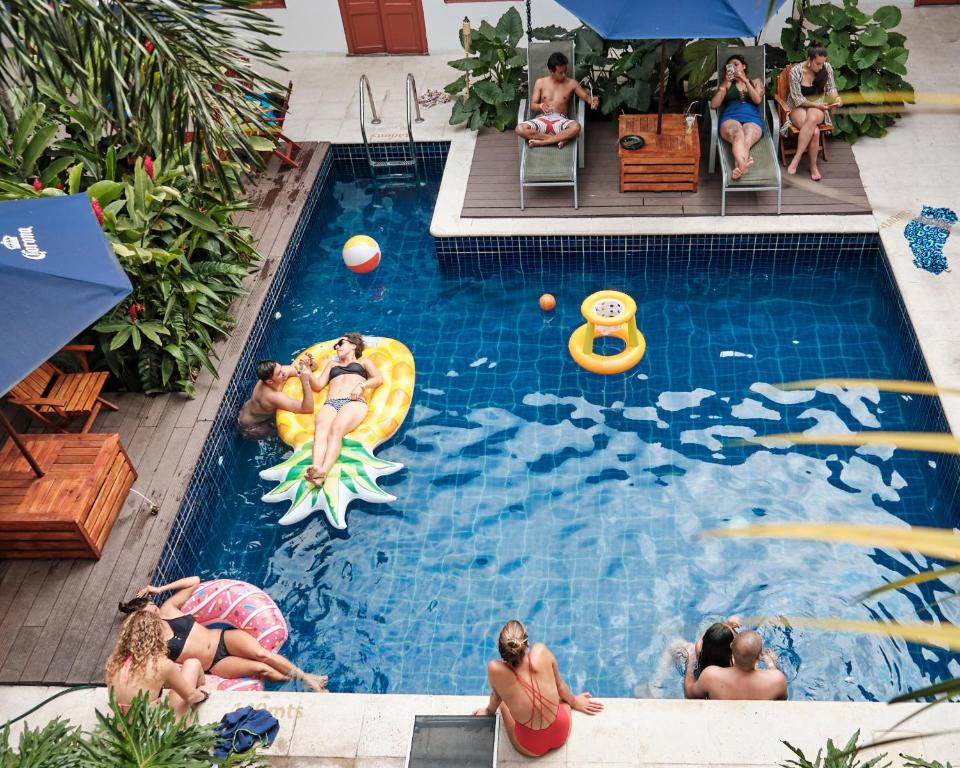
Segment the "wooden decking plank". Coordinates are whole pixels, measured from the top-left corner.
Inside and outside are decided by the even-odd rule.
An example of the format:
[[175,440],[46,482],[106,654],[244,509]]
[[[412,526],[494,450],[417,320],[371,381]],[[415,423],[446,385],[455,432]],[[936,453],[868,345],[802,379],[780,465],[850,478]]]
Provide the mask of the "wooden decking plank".
[[[67,628],[67,622],[61,618],[72,614],[76,603],[96,565],[88,561],[70,560],[71,566],[69,575],[55,602],[51,613],[52,619],[45,624],[35,644],[34,650],[23,666],[19,680],[22,683],[39,683],[47,680],[47,672]],[[54,677],[54,682],[61,682]]]
[[42,632],[42,626],[22,626],[17,633],[4,663],[0,670],[0,683],[15,683],[19,682],[22,670],[31,655]]
[[0,624],[4,619],[26,576],[30,564],[25,561],[16,561],[18,562],[8,563],[2,579],[0,579]]
[[27,568],[24,578],[11,603],[0,625],[0,665],[5,664],[7,655],[27,617],[51,567],[51,561],[27,560]]
[[24,626],[44,627],[50,618],[54,607],[73,568],[73,560],[61,560],[53,563],[24,622]]

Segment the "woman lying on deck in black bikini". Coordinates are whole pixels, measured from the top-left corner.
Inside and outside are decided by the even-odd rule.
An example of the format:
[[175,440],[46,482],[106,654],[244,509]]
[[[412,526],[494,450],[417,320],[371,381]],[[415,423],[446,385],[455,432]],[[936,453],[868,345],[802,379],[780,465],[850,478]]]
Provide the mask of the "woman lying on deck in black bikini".
[[355,429],[367,415],[368,406],[363,397],[364,388],[374,389],[383,382],[382,375],[370,359],[360,359],[365,347],[360,333],[346,333],[334,345],[338,358],[337,362],[329,361],[319,375],[312,378],[312,388],[318,391],[329,385],[328,398],[316,414],[312,463],[305,473],[306,480],[321,486],[341,453],[343,437]]
[[[263,648],[252,636],[241,630],[233,629],[210,629],[196,622],[192,615],[183,613],[181,608],[200,583],[200,577],[192,576],[159,587],[147,586],[139,590],[135,598],[119,605],[119,610],[127,614],[143,611],[157,612],[162,620],[161,626],[167,649],[167,657],[172,661],[183,663],[190,658],[198,660],[205,671],[224,678],[256,677],[278,682],[300,679],[315,692],[326,690],[327,677],[304,672],[284,657]],[[175,594],[158,606],[146,596],[160,593],[173,590]]]

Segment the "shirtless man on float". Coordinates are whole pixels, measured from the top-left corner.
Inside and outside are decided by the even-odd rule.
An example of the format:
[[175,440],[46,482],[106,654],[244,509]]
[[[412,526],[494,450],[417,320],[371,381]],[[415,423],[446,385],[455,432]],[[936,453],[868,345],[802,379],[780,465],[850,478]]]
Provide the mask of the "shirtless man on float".
[[561,149],[565,143],[575,138],[581,131],[580,123],[566,116],[572,93],[591,105],[591,109],[598,109],[600,99],[588,95],[579,82],[567,76],[568,61],[565,55],[555,51],[549,58],[547,64],[550,75],[538,79],[534,86],[530,110],[541,114],[517,125],[515,132],[532,147],[555,144]]

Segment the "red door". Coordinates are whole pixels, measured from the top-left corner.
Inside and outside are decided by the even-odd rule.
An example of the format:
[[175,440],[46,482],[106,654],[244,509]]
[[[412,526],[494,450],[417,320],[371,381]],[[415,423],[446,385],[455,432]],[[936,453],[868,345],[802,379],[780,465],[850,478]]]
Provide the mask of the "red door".
[[421,0],[338,0],[348,45],[348,51],[354,54],[385,53],[406,54],[423,54],[427,52],[426,34]]

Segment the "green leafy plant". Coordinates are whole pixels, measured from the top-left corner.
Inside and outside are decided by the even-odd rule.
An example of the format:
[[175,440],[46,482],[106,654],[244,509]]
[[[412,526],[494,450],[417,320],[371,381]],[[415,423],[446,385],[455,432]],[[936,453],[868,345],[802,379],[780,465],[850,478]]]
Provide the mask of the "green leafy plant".
[[[575,30],[576,54],[584,83],[600,100],[600,111],[606,115],[618,115],[624,113],[641,113],[649,110],[656,94],[659,74],[660,50],[659,40],[632,40],[606,41],[589,27],[583,26]],[[682,48],[683,42],[672,41],[667,47],[671,54]]]
[[40,728],[32,729],[27,727],[21,732],[16,750],[9,745],[10,727],[8,722],[0,733],[0,768],[81,768],[83,763],[80,757],[80,730],[69,725],[68,721],[57,718]]
[[938,761],[927,761],[917,757],[913,757],[902,753],[899,755],[907,761],[904,764],[903,768],[953,768],[952,764],[948,762],[944,764]]
[[215,338],[231,329],[234,322],[228,311],[230,301],[243,293],[241,283],[258,259],[249,230],[232,224],[232,216],[249,207],[244,203],[232,202],[212,185],[196,187],[184,165],[165,169],[159,159],[153,163],[155,180],[144,169],[142,160],[137,161],[133,179],[124,183],[104,181],[86,190],[91,197],[102,197],[104,229],[135,288],[128,304],[116,307],[92,328],[109,367],[128,387],[154,394],[174,389],[193,395],[195,377],[201,365],[217,375],[213,363]]
[[520,101],[526,96],[527,81],[526,68],[526,49],[518,47],[523,35],[522,19],[515,8],[510,8],[498,21],[495,27],[484,20],[472,36],[471,49],[477,54],[449,62],[451,67],[465,73],[444,88],[448,94],[458,94],[453,106],[449,122],[453,125],[466,124],[472,131],[485,127],[494,127],[502,131],[515,125]]
[[822,748],[818,750],[816,758],[812,761],[806,757],[802,750],[785,741],[781,742],[797,756],[798,760],[788,760],[780,765],[784,768],[888,768],[892,763],[888,762],[881,765],[881,761],[886,757],[885,753],[864,762],[857,760],[857,755],[860,748],[858,742],[860,733],[858,729],[852,736],[845,746],[837,748],[831,738],[827,740],[825,756]]
[[[189,162],[198,179],[211,171],[225,190],[231,187],[226,166],[231,163],[257,168],[262,164],[257,150],[268,127],[262,121],[262,112],[247,95],[279,90],[279,84],[257,73],[259,64],[274,64],[281,53],[266,42],[266,37],[279,34],[275,22],[251,9],[255,0],[220,0],[215,4],[162,0],[58,0],[5,0],[0,19],[0,85],[11,91],[25,87],[34,99],[61,97],[65,102],[61,110],[72,125],[87,128],[80,116],[93,118],[109,128],[110,143],[124,155],[161,154],[171,157],[191,134]],[[0,105],[11,122],[10,99],[0,87]]]
[[[96,712],[98,723],[87,739],[80,742],[83,768],[211,768],[211,751],[217,741],[215,726],[198,724],[190,718],[178,719],[169,705],[164,700],[150,705],[147,693],[141,693],[134,698],[126,715],[120,712],[111,693],[109,713]],[[266,759],[252,751],[241,754],[231,754],[228,758],[215,761],[222,768],[230,766],[268,767]]]
[[0,180],[30,181],[32,177],[38,177],[43,186],[50,185],[62,171],[75,162],[72,157],[56,158],[48,152],[55,139],[60,126],[45,114],[44,104],[32,104],[19,115],[12,127],[0,112]]
[[[197,373],[202,366],[217,375],[213,362],[215,339],[232,328],[234,322],[228,310],[231,301],[242,294],[242,282],[259,259],[249,229],[233,224],[233,215],[249,209],[247,202],[235,201],[212,182],[198,184],[184,165],[166,166],[162,159],[138,158],[132,174],[120,182],[102,178],[84,190],[101,214],[103,229],[134,288],[132,295],[95,324],[91,331],[109,368],[127,388],[152,394],[177,390],[192,396]],[[79,193],[82,167],[79,162],[70,169],[66,189],[45,188],[38,190],[31,184],[0,180],[0,198],[23,198]]]
[[882,6],[870,14],[860,11],[856,0],[842,0],[844,5],[797,3],[794,17],[788,20],[780,39],[789,61],[798,62],[804,60],[807,46],[816,43],[826,47],[838,89],[843,95],[847,110],[834,116],[834,135],[853,144],[860,136],[881,137],[895,121],[896,113],[856,111],[857,103],[869,105],[912,102],[912,87],[905,79],[908,54],[905,35],[892,31],[900,22],[903,15],[897,6]]
[[714,82],[717,77],[717,48],[726,45],[742,45],[741,40],[732,39],[702,39],[689,42],[682,50],[682,59],[683,63],[677,74],[678,79],[686,82],[686,94],[692,98],[702,97],[715,87]]

